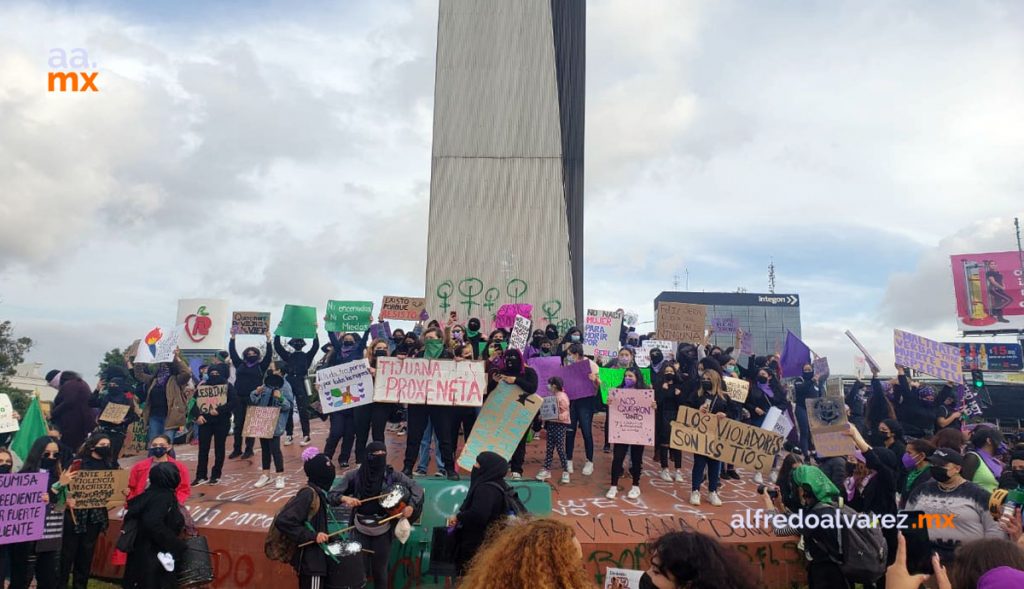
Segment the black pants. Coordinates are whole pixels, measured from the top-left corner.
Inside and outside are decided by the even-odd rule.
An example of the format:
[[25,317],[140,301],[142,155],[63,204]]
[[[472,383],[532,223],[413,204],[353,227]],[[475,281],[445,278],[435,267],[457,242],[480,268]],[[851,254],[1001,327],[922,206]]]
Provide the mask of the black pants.
[[227,418],[198,426],[199,440],[198,461],[196,473],[196,479],[206,479],[209,459],[209,453],[212,441],[215,455],[214,464],[210,479],[221,479],[223,466],[225,461],[226,443],[230,424]]
[[102,530],[100,524],[88,524],[84,534],[76,534],[71,517],[66,515],[60,555],[60,566],[59,587],[66,589],[70,575],[73,571],[73,589],[86,589],[90,575],[91,564],[97,540]]
[[10,545],[11,573],[11,581],[8,589],[28,589],[31,582],[35,578],[37,589],[56,589],[58,585],[58,578],[60,567],[60,551],[35,553],[35,542],[25,542]]
[[333,458],[334,453],[338,446],[339,440],[341,443],[341,453],[337,462],[347,464],[351,455],[356,436],[354,416],[353,412],[355,408],[336,412],[329,414],[330,424],[330,430],[325,443],[324,454]]
[[304,437],[309,437],[310,432],[309,409],[308,411],[309,401],[305,378],[303,377],[288,376],[286,379],[290,385],[294,396],[295,402],[289,413],[286,426],[286,435],[290,437],[294,434],[294,413],[298,413],[302,433]]
[[284,472],[284,463],[281,448],[281,440],[280,436],[276,436],[268,439],[260,438],[262,470],[267,471],[270,469],[271,458],[273,458],[275,468],[275,472],[279,474]]
[[682,461],[682,451],[669,447],[671,426],[670,422],[676,418],[669,413],[663,412],[659,412],[656,417],[656,430],[655,437],[656,441],[657,457],[662,468],[668,468],[669,464],[668,460],[670,456],[676,469],[680,469]]
[[642,469],[642,463],[645,446],[621,444],[613,444],[613,461],[611,469],[611,485],[615,486],[624,472],[624,462],[627,451],[630,456],[630,472],[634,486],[639,485]]
[[362,464],[365,457],[365,449],[372,432],[372,441],[385,441],[384,434],[388,419],[393,409],[393,404],[381,403],[370,403],[370,404],[357,407],[352,409],[355,427],[355,450],[356,462]]
[[[234,423],[234,434],[233,453],[242,452],[242,434],[244,427],[245,418],[248,407],[248,403],[237,403],[233,409]],[[245,438],[244,453],[252,453],[255,445],[255,438]],[[250,393],[246,393],[245,395],[246,399]]]
[[454,415],[454,407],[423,405],[409,405],[408,410],[407,444],[404,461],[404,471],[411,472],[415,465],[419,454],[420,446],[428,420],[432,423],[434,432],[438,439],[439,449],[442,460],[451,472],[456,472],[454,452],[452,419]]
[[473,407],[454,407],[453,411],[452,436],[453,446],[457,447],[460,430],[462,431],[464,442],[468,440],[477,417],[477,408]]
[[529,432],[529,428],[523,435],[512,456],[510,462],[510,472],[522,474],[525,458],[527,438]]
[[354,536],[362,545],[364,549],[372,551],[372,554],[364,553],[365,570],[369,572],[372,577],[374,587],[385,589],[390,587],[388,571],[388,562],[391,550],[393,533],[390,529],[386,534],[379,536],[369,536],[356,531]]
[[846,579],[842,573],[840,566],[831,562],[808,563],[808,585],[809,589],[845,589],[853,586]]

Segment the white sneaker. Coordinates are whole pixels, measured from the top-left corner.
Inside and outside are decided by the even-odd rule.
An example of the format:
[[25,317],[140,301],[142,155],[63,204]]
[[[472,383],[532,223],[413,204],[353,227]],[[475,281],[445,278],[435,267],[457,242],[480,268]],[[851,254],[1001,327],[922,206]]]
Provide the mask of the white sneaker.
[[522,475],[521,473],[513,472],[511,475],[511,480],[515,480],[517,481],[522,479]]
[[310,444],[311,442],[310,437],[306,436],[300,441],[300,446],[306,446]]
[[761,472],[756,472],[753,478],[753,481],[757,484],[763,484],[763,476]]
[[722,502],[719,497],[717,492],[709,492],[709,503],[713,506],[721,506]]
[[684,479],[683,474],[681,470],[677,469],[675,473],[674,481],[678,483],[683,483]]
[[689,502],[691,505],[698,506],[701,504],[701,498],[699,489],[691,492],[691,494]]
[[536,476],[537,481],[545,481],[551,478],[551,474],[549,470],[545,469],[541,469]]
[[285,440],[283,443],[284,446],[289,446],[293,444],[293,436],[286,436]]
[[615,499],[617,496],[618,491],[617,486],[611,486],[605,496],[609,499]]
[[283,489],[285,486],[285,477],[279,475],[276,479],[275,484],[275,488],[278,489]]
[[270,477],[266,474],[262,474],[253,487],[257,488],[261,488],[267,485],[270,481]]
[[573,474],[574,472],[574,467],[573,462],[569,461],[567,464],[566,470],[565,472],[569,474]]
[[570,482],[570,473],[567,469],[567,471],[563,472],[560,480],[561,484],[569,484]]
[[672,482],[672,477],[668,468],[663,468],[660,472],[660,478],[665,481],[668,482]]
[[641,490],[639,486],[635,485],[632,486],[627,495],[627,499],[638,499],[641,495]]
[[591,461],[587,461],[584,465],[581,473],[585,476],[591,476],[595,467]]

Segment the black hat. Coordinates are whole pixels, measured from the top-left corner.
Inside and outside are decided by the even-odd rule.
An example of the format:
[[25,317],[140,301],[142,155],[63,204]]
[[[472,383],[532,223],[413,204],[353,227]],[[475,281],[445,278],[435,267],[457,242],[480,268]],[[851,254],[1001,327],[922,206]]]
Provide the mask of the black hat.
[[958,453],[946,448],[937,448],[927,460],[931,464],[937,466],[944,466],[951,463],[959,466],[963,466],[963,457]]
[[56,375],[60,373],[60,370],[55,369],[50,371],[46,374],[45,379],[48,382],[52,380]]
[[112,365],[105,368],[102,374],[102,378],[108,382],[114,378],[127,378],[128,374],[127,370],[123,367],[115,365]]
[[296,350],[300,350],[306,346],[305,340],[301,338],[293,338],[288,341],[288,345],[292,347],[292,348]]

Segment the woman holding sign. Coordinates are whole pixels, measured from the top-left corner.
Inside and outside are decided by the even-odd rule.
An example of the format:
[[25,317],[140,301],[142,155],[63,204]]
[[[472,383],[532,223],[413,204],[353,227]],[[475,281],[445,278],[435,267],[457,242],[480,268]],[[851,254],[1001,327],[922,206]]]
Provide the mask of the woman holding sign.
[[269,372],[264,379],[264,383],[253,391],[250,395],[250,401],[253,406],[267,407],[279,407],[280,411],[278,419],[273,432],[273,436],[269,438],[260,438],[262,470],[262,475],[254,485],[258,489],[270,483],[270,464],[272,458],[277,473],[275,488],[283,489],[285,485],[284,474],[284,463],[281,447],[281,437],[285,432],[289,413],[295,405],[294,397],[289,384],[284,377],[283,367],[275,363],[271,363]]
[[[215,364],[208,367],[206,383],[197,389],[197,397],[190,416],[198,425],[199,446],[196,473],[192,486],[197,486],[206,483],[217,484],[221,476],[226,452],[226,441],[229,433],[232,410],[237,401],[234,386],[228,382],[229,369],[227,364]],[[209,456],[212,441],[215,459],[209,480],[207,479]],[[207,391],[213,393],[223,391],[223,395],[210,402],[205,401],[210,398],[205,396]]]
[[[686,401],[685,405],[691,408],[700,410],[702,414],[714,415],[718,419],[726,419],[732,408],[732,401],[725,393],[720,374],[715,370],[708,369],[701,372],[700,389]],[[694,463],[691,475],[691,490],[690,505],[700,506],[701,500],[700,488],[703,483],[706,470],[708,479],[709,503],[714,506],[721,506],[722,502],[717,493],[720,483],[719,476],[721,469],[721,462],[702,455],[693,454]]]
[[[90,574],[90,569],[98,537],[108,528],[108,513],[105,507],[82,509],[75,509],[76,498],[72,496],[66,500],[68,508],[65,512],[63,537],[61,549],[59,587],[66,588],[73,569],[73,589],[86,589]],[[111,439],[103,433],[94,433],[80,448],[75,462],[80,464],[80,471],[114,470]]]
[[[632,486],[627,495],[628,499],[636,499],[640,497],[641,491],[639,486],[641,477],[643,455],[645,446],[633,444],[623,444],[615,443],[613,447],[613,460],[611,470],[611,485],[605,496],[609,499],[615,499],[618,492],[618,481],[624,472],[624,463],[627,452],[630,456],[630,473],[632,477]],[[622,384],[617,388],[628,389],[634,389],[645,388],[646,384],[642,374],[638,368],[632,367],[625,370]]]
[[110,451],[113,467],[119,467],[118,461],[127,433],[128,427],[134,422],[139,420],[136,403],[132,392],[127,370],[119,366],[110,366],[103,373],[101,381],[103,385],[102,390],[91,399],[90,405],[99,409],[99,418],[97,422],[97,431],[104,433],[110,439],[111,445]]

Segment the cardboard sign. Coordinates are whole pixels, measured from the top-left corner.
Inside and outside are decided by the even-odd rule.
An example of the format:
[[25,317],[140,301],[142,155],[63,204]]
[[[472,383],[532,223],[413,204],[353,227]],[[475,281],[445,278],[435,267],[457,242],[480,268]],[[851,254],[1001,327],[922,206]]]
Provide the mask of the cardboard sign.
[[201,385],[196,389],[195,398],[196,404],[201,415],[209,414],[211,410],[227,403],[228,389],[228,384],[222,384],[220,385]]
[[141,339],[136,339],[125,349],[124,356],[125,358],[130,360],[136,358]]
[[645,571],[608,567],[605,573],[605,583],[602,589],[641,589],[641,580]]
[[548,421],[557,419],[558,413],[557,399],[553,396],[544,397],[539,412],[539,418],[543,421]]
[[830,374],[830,370],[827,358],[825,357],[819,357],[813,360],[812,365],[814,372],[814,376],[818,378],[818,382],[826,381]]
[[711,329],[718,333],[734,333],[738,328],[738,319],[731,317],[712,317],[710,323]]
[[370,327],[370,334],[371,340],[381,339],[390,340],[392,336],[391,328],[389,322],[385,321],[372,324]]
[[512,329],[515,324],[515,319],[517,315],[532,319],[532,304],[506,304],[501,306],[498,311],[495,318],[495,329]]
[[124,503],[124,490],[128,487],[129,471],[125,470],[80,470],[71,483],[69,488],[70,496],[75,499],[75,509],[112,508],[120,506]]
[[816,453],[821,457],[827,457],[850,456],[854,454],[857,449],[853,439],[848,435],[849,427],[844,425],[825,428],[811,428],[811,435]]
[[702,342],[705,336],[705,329],[707,308],[703,305],[699,305],[684,303],[660,303],[657,308],[657,326],[656,335],[658,339],[682,342],[695,343]]
[[318,324],[316,307],[286,304],[283,310],[281,319],[273,334],[285,338],[292,338],[311,339],[317,337]]
[[610,443],[614,443],[647,446],[654,446],[655,422],[655,412],[654,391],[650,389],[624,389],[614,388],[609,391],[608,402],[609,410],[608,415],[609,423],[608,430]]
[[676,421],[671,422],[670,447],[682,451],[701,455],[743,468],[749,468],[767,475],[771,469],[775,455],[782,449],[784,438],[777,433],[726,418],[722,418],[684,406],[679,409]]
[[170,362],[174,361],[175,351],[178,347],[183,327],[179,325],[172,328],[157,327],[151,328],[141,340],[134,360],[134,364],[150,364]]
[[316,375],[317,380],[316,384],[322,413],[327,414],[368,404],[373,402],[374,383],[370,373],[368,360],[364,358],[339,365],[318,370]]
[[327,304],[325,329],[329,332],[335,333],[344,332],[363,332],[368,329],[372,321],[372,315],[373,303],[368,301],[345,301],[329,300]]
[[740,353],[744,355],[750,355],[754,353],[754,347],[753,336],[751,332],[747,331],[743,331],[741,335]]
[[232,318],[231,322],[232,330],[239,334],[254,335],[263,335],[271,331],[271,314],[267,312],[236,311],[232,313]]
[[41,501],[41,495],[46,492],[48,484],[47,475],[43,473],[13,473],[9,474],[0,474],[0,545],[39,540],[43,537],[46,511],[46,504]]
[[227,336],[229,318],[228,305],[226,300],[218,299],[180,299],[178,303],[177,319],[176,324],[183,325],[182,334],[178,347],[184,350],[202,350],[222,349]]
[[963,383],[963,379],[959,349],[955,347],[928,339],[911,333],[898,330],[894,330],[894,344],[896,364],[914,369],[928,375],[956,383]]
[[389,319],[413,321],[419,321],[426,305],[425,298],[388,296],[384,296],[383,299],[380,313],[380,317],[384,319]]
[[[825,397],[814,399],[808,399],[807,406],[808,419],[811,435],[817,454],[822,457],[845,456],[851,455],[856,450],[856,446],[852,438],[846,433],[849,429],[844,400],[842,394],[842,380],[837,378],[829,380]],[[839,388],[837,392],[834,382],[838,382]]]
[[834,378],[830,378],[825,381],[825,396],[839,399],[845,401],[845,390],[841,377]]
[[669,359],[674,358],[677,349],[675,342],[663,340],[645,340],[641,345],[640,349],[636,352],[635,359],[638,366],[645,369],[651,365],[650,356],[651,351],[656,348],[662,351],[664,358]]
[[457,465],[467,471],[471,471],[478,455],[485,451],[495,452],[507,460],[511,458],[523,435],[530,426],[543,402],[539,396],[527,394],[519,387],[502,382],[489,396],[477,418],[469,438],[457,460]]
[[746,401],[749,391],[749,382],[744,380],[731,377],[723,377],[723,384],[725,387],[725,394],[738,403],[743,403]]
[[874,371],[880,371],[880,367],[877,363],[857,339],[848,329],[845,334],[859,350],[864,357],[869,367]]
[[779,407],[771,407],[766,414],[761,426],[764,429],[775,432],[784,438],[787,438],[794,427],[794,423],[788,412],[783,412]]
[[142,454],[145,455],[148,451],[148,425],[144,420],[140,419],[130,424],[126,432],[125,441],[119,457],[129,457]]
[[530,338],[531,321],[525,317],[518,315],[515,318],[510,338],[510,346],[515,349],[522,351],[524,350]]
[[281,408],[276,406],[272,407],[248,406],[246,413],[243,431],[243,437],[249,437],[265,439],[273,438],[277,427],[278,420],[280,416]]
[[807,405],[808,421],[812,431],[817,428],[825,428],[835,426],[844,426],[848,423],[843,399],[829,396],[812,399],[807,399]]
[[618,352],[620,345],[619,338],[622,326],[622,313],[616,312],[588,309],[585,317],[583,331],[583,339],[584,355],[606,358],[614,357]]
[[131,409],[131,405],[112,403],[113,402],[107,404],[99,418],[99,421],[114,424],[121,424],[128,414]]
[[20,429],[19,423],[14,417],[14,412],[12,404],[7,394],[0,394],[0,433],[16,432]]
[[484,361],[461,361],[418,358],[404,358],[382,357],[377,359],[377,368],[373,398],[374,402],[480,407],[483,403],[483,395],[486,391],[487,379]]

